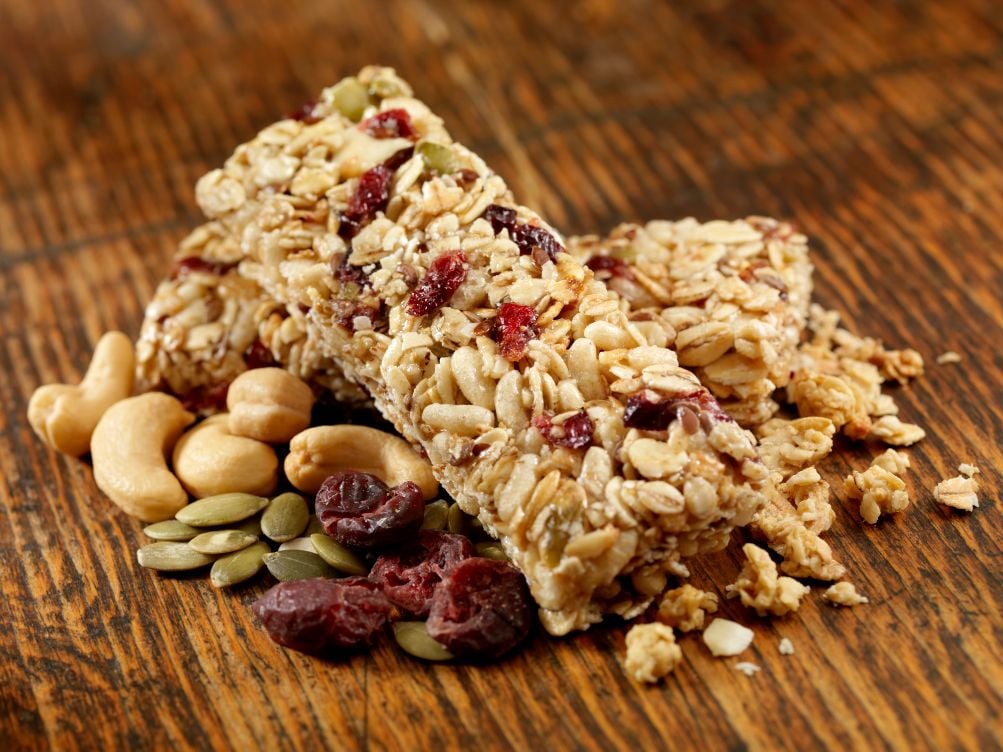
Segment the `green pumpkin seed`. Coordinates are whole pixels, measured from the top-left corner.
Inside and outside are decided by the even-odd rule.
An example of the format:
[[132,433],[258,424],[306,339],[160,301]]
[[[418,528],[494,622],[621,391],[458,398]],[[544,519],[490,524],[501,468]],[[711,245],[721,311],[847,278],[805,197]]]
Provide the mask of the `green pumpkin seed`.
[[308,537],[314,534],[325,532],[323,527],[319,520],[315,515],[311,515],[309,522],[303,534],[304,537]]
[[176,520],[167,520],[149,525],[143,528],[143,533],[148,537],[155,540],[180,542],[189,541],[201,532],[193,527]]
[[455,657],[442,644],[434,640],[428,633],[425,622],[416,621],[401,621],[393,624],[393,629],[395,640],[404,651],[413,656],[424,660],[435,661],[442,661],[449,660]]
[[265,565],[273,576],[280,581],[287,581],[321,577],[330,578],[336,576],[336,571],[315,553],[305,551],[287,550],[268,554],[263,557]]
[[443,500],[436,500],[436,501],[426,504],[423,522],[420,529],[441,530],[446,527],[449,510],[449,506],[447,502]]
[[470,517],[461,509],[457,503],[453,503],[448,510],[447,525],[449,532],[465,535],[469,535],[471,531],[470,526]]
[[213,586],[219,588],[229,587],[247,581],[256,575],[264,565],[263,556],[269,553],[269,545],[264,542],[258,542],[248,547],[220,558],[215,561],[210,571],[210,581]]
[[285,542],[279,545],[278,550],[281,551],[293,550],[302,551],[306,551],[312,553],[316,553],[316,551],[311,538],[304,537],[300,537]]
[[398,82],[384,78],[376,78],[370,85],[370,91],[377,97],[381,99],[393,98],[394,97],[406,96],[408,94],[401,87]]
[[238,530],[223,530],[219,531],[211,531],[202,533],[191,540],[189,544],[194,550],[207,554],[228,554],[245,548],[257,541],[257,536]]
[[176,515],[177,520],[196,527],[215,527],[237,523],[253,516],[263,509],[269,503],[267,498],[244,493],[228,493],[205,498],[194,502],[183,508]]
[[328,564],[340,572],[350,575],[367,576],[370,568],[354,553],[325,534],[313,534],[310,539],[317,554]]
[[507,562],[511,561],[500,544],[495,542],[483,542],[475,544],[475,548],[477,552],[478,556],[499,561]]
[[137,552],[137,560],[141,566],[159,571],[172,572],[188,571],[200,568],[213,563],[214,558],[191,548],[187,543],[160,541],[142,546]]
[[282,494],[271,500],[261,516],[261,529],[264,535],[276,542],[281,543],[300,536],[306,528],[310,518],[310,514],[305,499],[297,493],[290,492]]
[[261,515],[256,515],[237,525],[233,525],[230,529],[234,529],[254,535],[256,539],[261,537],[262,533],[261,524]]
[[417,145],[416,150],[422,158],[429,169],[433,170],[441,175],[449,174],[457,171],[458,165],[452,150],[448,146],[428,141],[423,141]]
[[356,79],[350,78],[341,81],[332,88],[331,94],[334,104],[343,115],[353,121],[359,121],[369,103],[368,94],[365,86]]

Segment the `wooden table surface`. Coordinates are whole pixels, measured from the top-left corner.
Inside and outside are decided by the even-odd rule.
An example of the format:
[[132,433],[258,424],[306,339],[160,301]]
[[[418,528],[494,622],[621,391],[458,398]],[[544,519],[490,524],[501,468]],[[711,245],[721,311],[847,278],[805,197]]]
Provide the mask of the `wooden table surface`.
[[[989,0],[940,2],[799,1],[414,3],[60,0],[0,2],[0,426],[0,749],[374,749],[459,748],[482,749],[999,749],[1003,693],[1000,565],[1003,330],[1003,4]],[[568,233],[601,231],[624,219],[774,215],[796,220],[815,244],[817,300],[842,311],[855,330],[919,349],[928,359],[928,376],[896,392],[904,418],[925,424],[930,436],[910,451],[912,508],[867,527],[837,489],[839,519],[828,539],[871,604],[848,611],[826,607],[814,593],[798,615],[770,622],[753,618],[729,601],[722,612],[754,626],[757,640],[743,658],[763,666],[751,679],[734,669],[735,659],[712,659],[697,637],[683,638],[684,662],[661,687],[637,687],[622,670],[623,628],[613,624],[558,641],[539,635],[518,656],[487,667],[426,665],[410,660],[386,640],[369,654],[329,663],[277,648],[258,626],[248,607],[264,586],[220,594],[202,578],[158,578],[135,564],[141,525],[116,511],[96,489],[88,464],[55,455],[33,437],[25,417],[26,400],[40,382],[75,380],[101,332],[115,327],[136,335],[144,306],[176,243],[198,221],[193,182],[260,128],[369,61],[395,65],[462,139],[506,177],[520,198]],[[971,515],[945,512],[930,493],[962,460],[982,467],[983,506]],[[697,581],[723,588],[740,566],[733,550],[697,564]],[[865,466],[878,447],[844,445],[825,465],[831,478]],[[949,349],[963,354],[959,365],[938,366],[934,357]],[[794,656],[777,653],[781,636],[793,640]]]

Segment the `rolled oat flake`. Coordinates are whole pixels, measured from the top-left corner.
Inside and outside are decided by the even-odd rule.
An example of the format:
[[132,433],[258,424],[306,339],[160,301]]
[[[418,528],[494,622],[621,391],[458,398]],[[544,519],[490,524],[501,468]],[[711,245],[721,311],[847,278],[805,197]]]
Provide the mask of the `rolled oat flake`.
[[194,502],[181,509],[176,515],[177,520],[195,527],[215,527],[237,523],[254,516],[268,504],[267,498],[245,493],[228,493],[205,498]]
[[159,541],[141,547],[137,552],[138,563],[143,567],[159,571],[170,572],[187,571],[197,569],[212,564],[215,558],[192,549],[187,543],[181,542]]
[[269,553],[269,545],[264,542],[258,542],[241,550],[222,557],[215,561],[210,572],[210,581],[213,586],[219,588],[228,587],[242,583],[254,577],[264,566],[263,557]]

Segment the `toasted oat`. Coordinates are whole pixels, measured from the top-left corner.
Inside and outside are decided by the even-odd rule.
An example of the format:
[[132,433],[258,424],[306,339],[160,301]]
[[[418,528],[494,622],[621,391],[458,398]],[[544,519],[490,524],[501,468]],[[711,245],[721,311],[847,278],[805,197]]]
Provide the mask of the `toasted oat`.
[[974,465],[964,462],[959,465],[958,470],[960,474],[966,477],[971,477],[980,472],[978,468]]
[[939,355],[936,359],[937,364],[943,365],[960,363],[962,359],[961,355],[955,351],[951,350],[952,351],[947,351]]
[[908,467],[908,459],[892,450],[888,450],[893,454],[886,453],[875,460],[865,472],[854,471],[844,479],[844,491],[849,499],[857,499],[861,501],[860,510],[861,517],[870,524],[875,524],[883,513],[888,514],[900,512],[910,505],[910,499],[903,480],[888,467],[897,469]]
[[796,515],[809,530],[815,533],[823,533],[830,528],[835,518],[835,513],[829,501],[829,484],[821,476],[816,468],[812,466],[797,473],[779,486],[779,490],[794,505]]
[[965,474],[943,480],[934,488],[934,498],[940,504],[959,510],[970,512],[979,506],[978,494],[979,488],[978,484],[972,475],[979,470],[970,465],[961,465],[966,470],[961,470],[962,474],[967,470],[972,470],[972,474]]
[[885,415],[872,423],[870,436],[893,446],[908,446],[916,443],[925,437],[925,431],[916,424],[904,423],[896,415]]
[[823,599],[833,605],[849,607],[869,603],[868,598],[857,593],[855,586],[850,581],[841,581],[829,587],[823,594]]
[[675,640],[673,629],[661,623],[636,624],[626,634],[626,644],[627,648],[625,666],[629,674],[638,682],[654,683],[671,673],[682,660],[682,652]]
[[751,525],[753,531],[762,536],[769,547],[783,558],[780,568],[784,573],[794,577],[810,577],[823,580],[837,580],[845,574],[845,567],[834,558],[831,548],[814,530],[810,529],[787,500],[774,488],[770,495],[770,504],[753,518]]
[[802,599],[809,591],[808,587],[787,576],[778,576],[777,567],[765,550],[749,542],[742,547],[747,560],[736,581],[726,587],[727,597],[739,597],[743,605],[753,609],[761,616],[767,615],[782,616],[798,609]]
[[873,460],[873,464],[878,466],[896,475],[902,475],[910,466],[910,458],[905,454],[890,448]]
[[761,671],[761,667],[757,664],[743,661],[735,664],[734,668],[749,677],[753,676]]
[[702,629],[705,621],[706,614],[716,612],[718,607],[718,598],[716,594],[701,590],[688,584],[684,584],[680,587],[666,592],[661,600],[656,617],[662,623],[684,632]]
[[726,657],[737,656],[749,647],[753,641],[754,635],[753,631],[733,621],[716,617],[702,633],[702,639],[713,655],[717,657]]
[[813,416],[792,420],[777,418],[758,426],[755,430],[758,439],[760,457],[770,472],[775,482],[779,483],[799,471],[820,461],[832,451],[832,440],[836,427],[829,418]]
[[789,638],[783,637],[778,644],[778,650],[781,655],[793,655],[795,652],[794,646],[792,642]]

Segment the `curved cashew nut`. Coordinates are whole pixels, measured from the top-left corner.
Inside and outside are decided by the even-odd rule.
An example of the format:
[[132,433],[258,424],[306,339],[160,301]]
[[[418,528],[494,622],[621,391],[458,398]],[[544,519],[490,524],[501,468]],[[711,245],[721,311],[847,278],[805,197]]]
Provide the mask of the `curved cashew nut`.
[[229,411],[229,430],[231,434],[271,443],[284,443],[309,426],[314,396],[309,386],[296,376],[280,368],[258,368],[241,373],[230,385],[227,395],[227,407]]
[[91,447],[95,481],[100,489],[117,505],[129,514],[149,523],[171,518],[188,503],[188,496],[178,480],[167,466],[166,457],[184,428],[194,422],[194,416],[185,410],[177,399],[167,394],[154,392],[123,400],[111,406],[101,417],[93,433]]
[[81,456],[88,451],[94,429],[102,415],[111,405],[129,396],[132,391],[135,359],[132,341],[122,332],[108,332],[98,341],[87,371],[79,385],[51,384],[37,388],[29,401],[28,410],[29,423],[40,438],[58,451],[73,456]]
[[261,495],[269,495],[276,488],[278,462],[275,452],[269,445],[254,439],[232,435],[228,429],[229,416],[225,413],[210,417],[183,435],[174,447],[173,458],[174,472],[184,487],[193,497],[200,498],[224,493],[239,492]]
[[284,462],[285,473],[292,484],[300,490],[315,494],[327,477],[338,471],[353,469],[373,474],[392,487],[408,480],[417,484],[426,500],[436,497],[439,485],[433,475],[430,463],[424,459],[404,440],[394,435],[368,427],[355,425],[337,425],[310,428],[296,435],[290,443],[290,451]]

